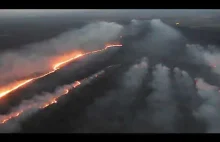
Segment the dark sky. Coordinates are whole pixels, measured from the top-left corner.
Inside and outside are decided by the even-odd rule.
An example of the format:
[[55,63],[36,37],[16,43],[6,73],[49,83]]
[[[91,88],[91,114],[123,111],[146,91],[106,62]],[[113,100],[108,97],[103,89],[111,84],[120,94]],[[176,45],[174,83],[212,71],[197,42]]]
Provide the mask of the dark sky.
[[40,10],[19,10],[13,9],[15,10],[0,10],[0,18],[8,18],[17,17],[15,18],[21,17],[25,17],[54,16],[60,16],[67,15],[85,17],[95,16],[96,17],[104,17],[102,16],[109,17],[148,17],[152,16],[159,17],[173,17],[178,16],[176,17],[183,16],[199,16],[197,17],[206,16],[211,16],[220,14],[220,10],[208,10],[210,9],[204,10],[199,10],[201,9],[194,10],[190,9],[192,10],[183,9],[185,10],[177,9],[171,9],[173,10],[165,9],[167,10],[161,9],[156,10],[152,9],[111,9],[105,10],[91,9],[69,10],[48,10],[44,9]]

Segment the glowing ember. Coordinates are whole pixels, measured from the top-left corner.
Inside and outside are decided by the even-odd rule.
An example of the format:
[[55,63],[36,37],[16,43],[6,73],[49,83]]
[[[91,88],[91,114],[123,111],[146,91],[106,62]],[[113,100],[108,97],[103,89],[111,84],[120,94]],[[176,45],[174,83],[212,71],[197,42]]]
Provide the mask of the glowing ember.
[[13,83],[13,85],[11,85],[0,88],[0,98],[1,98],[13,91],[14,91],[19,88],[35,80],[39,79],[48,75],[54,72],[59,69],[64,65],[67,63],[68,63],[78,58],[86,55],[95,53],[103,51],[111,47],[120,47],[123,45],[119,44],[114,44],[112,45],[108,45],[103,49],[93,51],[82,54],[80,53],[76,55],[72,56],[74,57],[69,57],[69,58],[63,61],[59,61],[59,62],[54,64],[53,66],[53,70],[49,72],[44,74],[37,77],[31,78],[26,80],[20,81],[16,83]]

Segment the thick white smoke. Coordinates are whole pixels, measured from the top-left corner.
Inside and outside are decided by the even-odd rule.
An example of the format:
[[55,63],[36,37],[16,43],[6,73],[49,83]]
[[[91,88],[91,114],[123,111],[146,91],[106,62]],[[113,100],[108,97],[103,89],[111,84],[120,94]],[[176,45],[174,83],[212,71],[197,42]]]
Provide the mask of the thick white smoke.
[[218,87],[213,85],[211,85],[204,81],[205,80],[201,78],[197,78],[195,79],[196,81],[196,87],[198,90],[199,95],[205,100],[211,97],[212,95],[211,91],[212,92],[213,91],[217,93],[218,89]]
[[210,45],[206,48],[198,44],[186,44],[187,52],[190,58],[190,62],[193,62],[200,65],[204,64],[211,67],[213,72],[219,74],[220,74],[220,61],[219,63],[220,57],[220,53],[215,46],[212,46]]
[[[79,131],[84,132],[181,132],[179,131],[190,132],[199,131],[195,122],[201,119],[206,121],[208,127],[207,132],[220,132],[220,122],[219,124],[220,114],[218,111],[220,107],[219,88],[216,86],[210,85],[202,79],[198,78],[194,81],[187,72],[182,70],[177,67],[171,73],[170,68],[158,63],[153,69],[153,82],[150,84],[154,91],[150,94],[144,94],[143,105],[141,103],[141,109],[136,109],[136,105],[139,101],[140,96],[139,91],[145,90],[142,88],[148,72],[148,58],[142,58],[140,62],[132,66],[121,78],[120,84],[117,89],[111,90],[93,103],[86,112],[86,117],[87,121],[84,122],[84,127]],[[50,67],[50,60],[54,57],[75,50],[91,50],[103,48],[105,43],[115,39],[121,31],[126,36],[144,36],[137,42],[130,43],[135,46],[139,52],[145,51],[149,56],[160,60],[164,57],[169,60],[178,56],[173,52],[179,49],[176,42],[183,37],[180,32],[158,19],[154,19],[147,21],[132,20],[130,24],[127,28],[115,23],[102,22],[94,23],[87,25],[81,29],[65,33],[51,40],[29,45],[25,49],[18,52],[11,52],[2,54],[0,58],[1,62],[0,68],[1,78],[0,84],[10,77],[14,78],[18,77],[22,77],[35,72],[40,72],[47,71]],[[183,57],[187,63],[210,66],[214,73],[220,74],[220,56],[219,52],[215,46],[202,47],[202,45],[186,44],[186,53],[183,53]],[[33,104],[39,105],[50,99],[58,93],[46,93],[42,96],[37,96],[32,100],[24,101],[15,111],[20,110],[28,105]],[[18,120],[13,120],[6,124],[8,130],[18,128]],[[87,82],[96,77],[96,75],[88,78]],[[170,73],[174,75],[172,81],[170,77]],[[174,62],[180,65],[177,58]],[[33,109],[30,114],[39,109]],[[29,113],[24,113],[25,118]],[[100,74],[105,73],[102,70]]]
[[[3,124],[0,124],[0,132],[16,132],[20,130],[20,123],[24,120],[28,118],[28,117],[47,105],[48,104],[52,103],[52,101],[56,101],[54,99],[59,97],[65,94],[67,92],[65,91],[71,89],[74,87],[74,83],[70,84],[59,87],[58,86],[54,93],[50,93],[44,92],[43,94],[39,95],[35,95],[32,99],[28,100],[23,100],[20,105],[16,107],[8,114],[4,115],[0,115],[0,122],[9,118],[9,121]],[[19,114],[19,116],[17,117],[15,116]],[[12,119],[10,119],[11,116]]]
[[148,70],[148,67],[147,58],[143,58],[140,62],[140,63],[133,65],[126,73],[122,78],[121,87],[120,85],[119,89],[110,91],[101,98],[97,99],[91,106],[89,106],[86,114],[88,121],[84,123],[84,127],[79,131],[88,132],[121,132],[127,129],[127,127],[131,125],[132,119],[132,113],[130,110],[131,105],[132,105],[136,98],[138,94],[137,93],[138,87],[142,84],[143,80],[145,77]]
[[203,104],[199,107],[197,111],[194,112],[194,115],[199,118],[201,118],[205,120],[207,124],[207,131],[205,132],[212,133],[219,133],[220,131],[220,121],[219,123],[220,115],[219,111],[220,107],[220,95],[218,89],[217,89],[218,87],[211,85],[207,83],[202,79],[197,79],[198,81],[197,86],[199,95],[204,99],[204,100]]
[[123,79],[124,82],[123,83],[124,87],[135,89],[137,89],[142,81],[143,79],[143,78],[147,72],[148,65],[147,63],[148,59],[145,57],[141,59],[140,63],[133,65],[127,73],[125,73],[125,77]]
[[1,84],[8,80],[13,79],[24,77],[31,74],[35,73],[44,72],[52,69],[52,64],[54,57],[61,55],[65,55],[71,52],[76,51],[82,51],[89,50],[89,51],[103,48],[106,43],[111,41],[118,37],[120,32],[123,28],[123,26],[116,23],[110,22],[98,22],[92,23],[87,25],[80,29],[66,32],[54,38],[39,43],[35,43],[30,45],[27,45],[22,49],[18,51],[9,51],[1,54],[0,57],[1,62],[0,63],[0,71],[1,75],[0,80],[0,84]]
[[124,28],[123,32],[123,36],[126,36],[124,35],[129,36],[129,35],[132,36],[137,35],[142,30],[141,27],[144,26],[145,23],[146,25],[147,21],[142,21],[134,19],[132,19],[129,25],[125,28]]
[[159,64],[155,66],[155,70],[153,72],[153,79],[152,84],[151,84],[154,90],[150,95],[146,97],[146,108],[145,108],[138,113],[134,122],[133,123],[133,131],[138,132],[175,132],[174,126],[176,110],[176,106],[174,101],[172,97],[172,90],[169,75],[170,72],[168,67]]
[[[174,73],[174,80],[175,78],[174,85],[175,92],[174,94],[175,100],[177,104],[178,114],[177,112],[176,119],[176,131],[179,132],[185,132],[189,133],[196,132],[202,132],[204,131],[201,127],[205,126],[203,125],[205,124],[200,122],[194,117],[193,113],[201,104],[202,100],[200,96],[199,96],[195,87],[195,82],[186,71],[180,69],[176,67],[175,67],[173,71]],[[193,126],[191,125],[194,124]]]
[[150,21],[151,25],[151,26],[153,30],[152,37],[159,35],[160,35],[160,39],[163,40],[167,40],[176,39],[180,37],[181,36],[180,32],[179,32],[173,28],[168,25],[164,23],[159,19],[154,19]]
[[[219,63],[220,57],[220,53],[216,46],[210,45],[209,45],[206,47],[204,47],[198,44],[187,44],[186,47],[186,49],[189,59],[190,62],[193,63],[200,65],[205,65],[210,67],[213,72],[219,75],[220,75],[220,61]],[[215,98],[212,96],[218,96],[218,90],[219,90],[217,86],[214,86],[207,83],[202,79],[200,78],[196,78],[196,88],[197,86],[199,96],[203,99],[206,100],[209,100],[209,98]],[[202,108],[207,105],[205,104],[203,104],[201,108]],[[219,80],[219,79],[217,75],[217,80]],[[199,110],[202,111],[202,109]],[[206,101],[208,102],[210,101]],[[207,116],[208,118],[208,115]]]
[[186,71],[180,70],[180,69],[176,67],[175,69],[174,67],[174,74],[176,82],[177,91],[178,91],[176,95],[177,95],[176,98],[181,102],[190,108],[191,108],[194,103],[193,101],[196,95],[196,89],[195,91],[194,81],[189,75]]
[[[53,93],[43,92],[42,94],[38,95],[33,95],[34,97],[28,100],[23,100],[20,104],[20,105],[11,110],[11,112],[5,115],[0,115],[0,128],[0,132],[18,132],[20,129],[21,131],[20,124],[23,120],[25,120],[31,115],[32,115],[39,110],[44,108],[52,104],[57,103],[58,99],[63,95],[64,95],[69,92],[69,90],[76,88],[78,85],[83,86],[88,84],[89,83],[90,83],[98,77],[103,75],[105,73],[105,69],[116,67],[120,66],[120,64],[115,64],[117,65],[112,65],[105,68],[86,78],[85,78],[79,82],[80,81],[74,81],[76,82],[70,84],[57,87]],[[8,118],[10,119],[3,124],[1,124],[2,122],[3,121],[7,119]],[[140,65],[144,65],[142,61]],[[15,116],[18,115],[20,116]]]
[[146,30],[146,33],[140,37],[141,40],[134,44],[140,48],[138,49],[144,51],[151,56],[157,56],[161,57],[168,56],[172,57],[172,50],[176,50],[181,47],[178,46],[174,44],[177,43],[183,39],[183,37],[180,32],[175,29],[172,27],[166,24],[159,19],[155,19],[141,23],[142,25],[143,26],[139,26],[139,31],[142,30]]

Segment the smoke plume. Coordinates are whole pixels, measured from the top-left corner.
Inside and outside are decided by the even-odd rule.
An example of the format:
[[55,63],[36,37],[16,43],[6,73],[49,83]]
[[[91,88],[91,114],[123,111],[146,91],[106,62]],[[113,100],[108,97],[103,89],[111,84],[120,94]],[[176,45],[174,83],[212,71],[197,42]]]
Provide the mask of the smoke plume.
[[180,100],[177,101],[184,103],[184,104],[189,106],[191,108],[194,103],[191,101],[193,100],[192,97],[196,95],[196,89],[195,91],[194,81],[189,75],[187,72],[182,70],[182,72],[179,68],[175,67],[177,68],[174,68],[174,73],[176,84],[176,89],[178,94],[175,95],[177,95],[176,98]]
[[174,85],[175,95],[174,93],[175,100],[177,104],[178,113],[176,116],[176,131],[181,132],[185,132],[189,133],[194,132],[201,132],[204,130],[200,127],[204,126],[204,124],[199,122],[198,121],[194,116],[193,113],[201,104],[202,102],[202,98],[199,96],[195,87],[195,82],[186,71],[180,69],[176,67],[175,69],[174,67],[174,79],[175,77]]
[[0,115],[0,132],[18,132],[20,129],[21,131],[20,124],[21,122],[26,119],[31,115],[32,115],[37,112],[37,111],[46,107],[50,105],[51,104],[56,103],[57,100],[56,99],[66,94],[68,90],[73,89],[76,84],[77,83],[72,83],[72,84],[59,87],[58,86],[54,93],[49,93],[45,92],[42,94],[38,95],[34,95],[34,96],[32,99],[28,100],[23,100],[20,105],[11,110],[12,111],[8,114],[4,115]]
[[141,49],[147,51],[148,54],[152,56],[158,56],[162,57],[167,56],[173,57],[170,55],[172,54],[172,50],[174,51],[178,49],[179,47],[175,44],[175,41],[179,41],[180,40],[182,36],[180,32],[179,32],[175,29],[164,23],[159,19],[154,19],[145,24],[145,25],[149,27],[148,30],[149,31],[148,34],[146,34],[142,41],[139,41],[138,45],[139,45]]
[[20,124],[23,120],[25,120],[31,115],[32,115],[38,111],[38,110],[43,109],[49,106],[50,105],[57,103],[58,99],[62,96],[68,93],[71,89],[75,88],[80,85],[86,85],[89,83],[90,83],[98,77],[103,75],[104,74],[106,69],[112,68],[120,66],[121,65],[115,65],[107,66],[107,67],[86,78],[85,78],[80,81],[75,81],[75,82],[68,85],[64,85],[56,88],[54,92],[52,93],[44,92],[39,95],[32,95],[34,96],[32,99],[28,100],[23,100],[20,104],[20,105],[11,110],[12,111],[8,114],[4,115],[0,115],[0,132],[18,132],[20,129],[21,131]]
[[187,49],[187,52],[190,58],[190,61],[200,65],[206,65],[211,67],[213,72],[219,74],[220,74],[220,61],[219,63],[220,58],[220,54],[216,47],[210,45],[206,48],[200,45],[196,44],[188,44],[186,45]]
[[203,99],[203,103],[202,104],[198,109],[198,110],[194,112],[194,114],[198,119],[202,119],[206,122],[207,126],[206,132],[211,133],[219,133],[220,131],[220,125],[219,121],[220,117],[220,114],[218,110],[220,109],[220,104],[219,106],[220,99],[219,94],[218,87],[211,85],[205,82],[203,79],[199,78],[197,83],[198,93]]
[[176,105],[172,97],[172,90],[169,75],[170,72],[168,67],[159,64],[155,66],[155,70],[153,72],[153,80],[151,84],[153,91],[149,96],[144,99],[146,100],[145,105],[146,107],[139,111],[137,115],[133,124],[133,131],[136,132],[175,132],[174,129],[175,115],[177,110],[176,109]]
[[27,77],[28,75],[32,75],[35,73],[41,73],[46,71],[51,70],[52,66],[59,56],[63,57],[64,56],[77,55],[80,51],[99,49],[103,48],[106,43],[116,39],[119,35],[120,32],[123,28],[123,26],[116,23],[110,22],[98,22],[92,23],[87,25],[80,29],[66,32],[56,37],[49,40],[43,41],[42,42],[24,46],[25,47],[18,51],[9,51],[1,54],[0,57],[1,62],[0,63],[0,71],[1,75],[0,80],[0,85],[6,82],[14,79],[18,79],[23,77]]
[[122,78],[122,81],[120,86],[119,89],[113,90],[109,92],[108,92],[102,97],[98,99],[90,106],[89,106],[87,111],[86,116],[89,121],[86,121],[80,131],[85,132],[118,132],[127,131],[127,127],[129,127],[132,121],[132,112],[130,112],[130,108],[133,103],[135,100],[138,94],[137,93],[138,89],[141,85],[145,77],[148,70],[147,58],[141,58],[143,59],[139,63],[132,66],[125,74]]
[[[120,64],[123,64],[123,58],[126,58],[126,65],[132,63],[129,69],[121,76],[114,80],[120,83],[115,89],[105,92],[90,105],[83,114],[84,119],[80,128],[75,131],[86,132],[154,132],[158,133],[187,132],[220,132],[220,114],[218,111],[220,107],[219,87],[209,84],[204,81],[211,82],[215,79],[219,81],[218,77],[215,78],[213,74],[220,75],[220,56],[219,51],[216,46],[212,46],[204,47],[198,44],[184,44],[185,37],[177,29],[172,27],[158,19],[144,21],[138,20],[132,20],[129,25],[123,26],[116,23],[102,22],[98,22],[89,24],[80,29],[64,33],[55,38],[39,43],[28,45],[20,51],[6,52],[0,55],[1,64],[0,67],[0,85],[13,78],[20,78],[35,73],[47,71],[51,69],[51,65],[57,56],[68,56],[66,53],[73,55],[88,50],[93,50],[103,48],[104,44],[112,41],[123,33],[122,41],[126,42],[125,48],[122,49],[118,55]],[[0,125],[0,131],[19,131],[21,122],[36,111],[54,98],[65,92],[63,91],[73,88],[73,84],[58,88],[54,93],[44,93],[36,96],[30,100],[25,100],[8,115],[0,116],[0,121],[9,116],[14,115],[30,106],[35,106],[22,113],[17,119],[12,119],[7,123]],[[106,70],[101,70],[100,72],[86,79],[85,82],[89,83],[93,79],[100,75],[104,74]],[[188,65],[191,65],[201,71],[190,69]],[[206,79],[196,78],[201,75]],[[150,59],[152,67],[147,63]],[[138,63],[132,64],[139,58]],[[86,64],[80,64],[81,68]],[[101,59],[99,57],[95,62]],[[206,80],[209,76],[210,80]],[[152,82],[148,83],[149,79]]]

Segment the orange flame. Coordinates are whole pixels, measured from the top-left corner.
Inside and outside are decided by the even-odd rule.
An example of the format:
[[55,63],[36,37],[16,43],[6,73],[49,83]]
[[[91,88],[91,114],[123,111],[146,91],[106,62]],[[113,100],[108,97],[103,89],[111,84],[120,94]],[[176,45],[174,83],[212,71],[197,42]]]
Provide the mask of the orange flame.
[[105,49],[112,47],[121,47],[123,45],[119,44],[115,44],[111,45],[107,45],[106,44]]
[[29,80],[25,80],[17,82],[7,86],[7,88],[6,86],[4,91],[1,91],[4,89],[1,89],[0,98],[1,98],[11,92],[15,90],[28,83],[32,81],[34,79],[27,79]]
[[[57,99],[64,95],[68,94],[69,93],[69,89],[65,89],[62,91],[64,92],[54,97],[50,100],[49,99],[46,103],[40,104],[33,104],[26,107],[24,109],[13,112],[12,113],[8,115],[3,117],[2,120],[0,118],[0,124],[4,124],[5,123],[11,119],[15,118],[19,116],[24,112],[32,108],[36,108],[43,109],[53,104],[57,103]],[[76,81],[73,85],[72,87],[75,88],[81,84],[79,81]]]
[[[54,69],[52,70],[57,70],[58,69],[63,65],[66,63],[67,63],[75,59],[80,57],[82,54],[82,52],[76,52],[72,53],[68,55],[67,54],[61,57],[59,57],[55,59],[52,60],[53,64],[54,64],[52,68]],[[55,65],[54,63],[55,61]]]
[[69,58],[58,62],[53,65],[53,70],[49,72],[36,77],[35,77],[25,80],[14,83],[10,85],[5,86],[0,88],[0,98],[4,97],[5,96],[11,92],[14,91],[19,88],[33,81],[44,77],[54,72],[59,69],[64,65],[80,57],[90,54],[92,54],[103,51],[111,47],[120,47],[123,45],[119,44],[114,44],[110,45],[106,45],[104,49],[97,50],[85,53],[84,54],[80,53],[76,55],[70,57],[68,56],[64,57],[67,58],[67,57]]
[[[72,84],[72,88],[66,89],[65,87],[63,90],[61,93],[62,94],[59,94],[50,99],[45,103],[41,104],[35,103],[27,106],[21,110],[18,110],[7,115],[2,117],[0,120],[0,124],[4,124],[5,123],[11,119],[15,118],[19,116],[24,112],[32,108],[36,108],[43,109],[53,104],[57,103],[57,100],[62,96],[68,94],[70,89],[78,87],[78,86],[82,84],[81,83],[80,81],[76,81]],[[95,77],[97,77],[104,72],[100,72],[96,74],[95,73]],[[89,79],[87,78],[82,79],[84,80],[80,80],[83,81]],[[111,67],[110,65],[109,67]]]
[[73,85],[74,89],[75,88],[81,84],[79,81],[76,81]]

